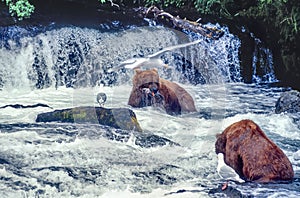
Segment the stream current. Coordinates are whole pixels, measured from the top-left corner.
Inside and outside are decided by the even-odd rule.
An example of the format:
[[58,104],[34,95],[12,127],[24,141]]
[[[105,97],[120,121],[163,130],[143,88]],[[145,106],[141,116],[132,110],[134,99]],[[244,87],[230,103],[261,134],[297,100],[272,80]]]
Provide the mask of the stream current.
[[[224,182],[217,174],[217,157],[214,151],[215,136],[231,124],[242,119],[251,119],[259,125],[269,138],[273,140],[284,152],[292,163],[295,173],[293,183],[283,184],[228,183],[236,190],[236,197],[299,197],[300,193],[300,129],[299,114],[275,114],[275,104],[281,93],[290,89],[273,86],[274,77],[265,82],[250,84],[243,83],[240,74],[238,51],[240,41],[224,27],[225,35],[217,41],[210,41],[198,35],[171,30],[161,26],[141,27],[132,26],[124,29],[113,30],[104,28],[94,29],[74,27],[61,27],[33,28],[9,27],[1,29],[0,58],[0,107],[0,129],[0,197],[177,197],[225,197],[223,193],[211,193]],[[108,73],[107,68],[114,67],[124,60],[134,57],[142,57],[160,50],[165,47],[191,41],[197,39],[202,39],[199,45],[191,46],[168,53],[161,57],[170,67],[166,69],[159,68],[160,75],[181,85],[191,94],[195,101],[197,113],[171,116],[151,107],[138,109],[132,108],[144,132],[125,131],[93,124],[71,123],[36,123],[35,119],[39,113],[78,106],[98,106],[96,99],[97,92],[105,92],[108,99],[104,106],[108,108],[121,107],[131,108],[127,104],[131,88],[132,71],[121,70],[116,73]],[[15,104],[29,105],[38,104],[46,104],[50,107],[21,108],[3,107]]]

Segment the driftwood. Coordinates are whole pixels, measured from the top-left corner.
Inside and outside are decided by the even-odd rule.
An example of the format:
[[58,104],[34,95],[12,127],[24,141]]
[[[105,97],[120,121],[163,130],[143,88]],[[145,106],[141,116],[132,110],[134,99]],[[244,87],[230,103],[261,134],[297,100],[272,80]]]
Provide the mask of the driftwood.
[[178,17],[175,17],[169,13],[159,9],[155,6],[151,6],[150,8],[141,7],[135,10],[138,12],[141,17],[150,17],[156,20],[159,18],[164,20],[167,21],[171,21],[173,25],[176,28],[178,28],[182,30],[186,30],[201,34],[202,35],[208,38],[216,40],[223,36],[225,32],[214,27],[207,27],[196,21],[191,21],[186,19],[182,19],[177,16]]

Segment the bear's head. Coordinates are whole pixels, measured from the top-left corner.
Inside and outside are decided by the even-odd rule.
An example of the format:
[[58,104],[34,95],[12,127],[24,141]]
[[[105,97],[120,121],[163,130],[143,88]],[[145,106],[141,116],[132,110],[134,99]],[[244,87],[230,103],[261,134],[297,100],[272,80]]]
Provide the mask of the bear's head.
[[137,88],[142,88],[146,86],[144,85],[152,84],[154,83],[158,85],[159,83],[159,75],[157,69],[145,70],[136,69],[135,72],[135,74],[133,78],[133,86]]
[[144,71],[137,69],[133,78],[133,87],[135,87],[136,91],[140,93],[141,95],[141,100],[139,106],[143,107],[146,106],[150,106],[154,105],[155,106],[159,105],[159,106],[164,104],[164,98],[160,93],[159,91],[160,81],[159,75],[157,69],[145,70]]
[[215,150],[216,154],[221,153],[225,154],[226,144],[226,136],[223,134],[217,134],[216,137],[217,137],[217,141],[215,143]]

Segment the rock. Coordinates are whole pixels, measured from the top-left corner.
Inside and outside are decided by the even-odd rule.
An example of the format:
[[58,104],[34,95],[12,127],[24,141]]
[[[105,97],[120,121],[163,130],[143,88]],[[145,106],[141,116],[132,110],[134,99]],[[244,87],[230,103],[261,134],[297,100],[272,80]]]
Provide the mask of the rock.
[[220,185],[216,188],[212,189],[210,189],[208,193],[209,195],[213,195],[217,197],[221,197],[242,198],[251,197],[253,196],[243,194],[238,190],[233,187],[229,186],[226,189],[222,190],[222,185]]
[[73,108],[59,110],[56,110],[52,112],[42,113],[37,116],[36,122],[58,122],[81,123],[88,123],[105,125],[119,129],[129,130],[133,130],[141,132],[142,130],[138,122],[135,114],[132,110],[125,108],[115,108],[111,109],[99,107],[77,107]]
[[129,142],[142,148],[149,148],[160,147],[169,145],[170,146],[179,146],[181,145],[169,139],[150,133],[152,132],[143,131],[143,133],[132,131],[118,129],[114,129],[107,127],[100,127],[105,130],[96,136],[101,136],[109,140],[117,141],[120,142],[127,143]]
[[162,146],[168,145],[175,146],[180,146],[179,144],[170,140],[166,138],[162,137],[152,134],[143,133],[136,136],[135,143],[137,145],[143,148],[148,148]]
[[293,113],[300,112],[300,92],[295,90],[291,90],[293,91],[284,92],[286,93],[281,94],[280,98],[277,101],[275,107],[276,107],[275,112],[276,113],[280,113],[284,112]]

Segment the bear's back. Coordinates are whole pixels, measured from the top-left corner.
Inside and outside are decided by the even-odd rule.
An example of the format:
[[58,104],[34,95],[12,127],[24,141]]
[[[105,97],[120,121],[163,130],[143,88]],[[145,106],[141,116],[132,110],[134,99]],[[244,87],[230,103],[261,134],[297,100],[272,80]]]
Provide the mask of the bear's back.
[[181,107],[181,112],[196,112],[196,110],[193,98],[192,97],[186,90],[177,84],[173,82],[160,78],[160,83],[163,87],[164,85],[174,93],[177,98],[179,103]]

